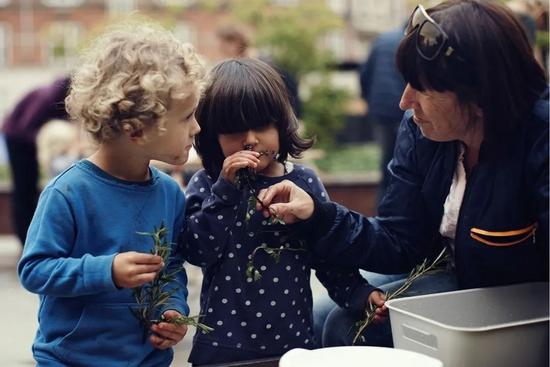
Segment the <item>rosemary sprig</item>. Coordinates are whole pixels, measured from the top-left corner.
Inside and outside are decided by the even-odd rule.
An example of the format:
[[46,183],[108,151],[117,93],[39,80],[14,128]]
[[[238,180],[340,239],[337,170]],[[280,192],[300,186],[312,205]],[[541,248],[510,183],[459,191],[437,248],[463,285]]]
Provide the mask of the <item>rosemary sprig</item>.
[[[404,293],[417,279],[426,274],[432,272],[439,270],[438,266],[447,260],[446,248],[443,249],[432,263],[428,265],[428,260],[426,259],[420,264],[415,267],[409,274],[403,285],[396,290],[395,291],[386,293],[386,302]],[[360,338],[364,342],[364,336],[362,335],[366,328],[371,324],[374,319],[377,306],[373,304],[369,304],[365,310],[365,317],[356,323],[358,330],[354,337],[352,344],[355,345]]]
[[[182,264],[178,264],[177,268],[171,271],[163,269],[159,272],[153,281],[132,289],[135,300],[137,304],[137,308],[130,308],[131,313],[140,321],[144,328],[144,339],[146,338],[152,325],[161,322],[166,322],[178,325],[184,324],[198,327],[206,333],[214,329],[198,322],[199,316],[180,316],[176,318],[168,319],[161,316],[160,320],[155,320],[154,317],[156,312],[160,306],[167,304],[173,294],[178,291],[177,287],[167,290],[167,287],[177,281],[176,276],[183,268]],[[152,237],[154,243],[150,253],[162,257],[164,264],[170,264],[172,260],[170,255],[171,251],[170,243],[165,239],[168,231],[163,222],[158,229],[155,226],[153,233],[143,232],[137,232],[138,234]]]
[[281,253],[284,251],[289,251],[302,252],[306,251],[305,248],[293,248],[285,246],[281,246],[278,248],[268,247],[265,243],[260,246],[256,247],[253,251],[249,256],[249,260],[247,264],[246,271],[246,276],[256,281],[261,280],[262,276],[260,272],[256,267],[254,262],[254,258],[258,251],[262,250],[272,257],[275,261],[276,265],[280,261]]

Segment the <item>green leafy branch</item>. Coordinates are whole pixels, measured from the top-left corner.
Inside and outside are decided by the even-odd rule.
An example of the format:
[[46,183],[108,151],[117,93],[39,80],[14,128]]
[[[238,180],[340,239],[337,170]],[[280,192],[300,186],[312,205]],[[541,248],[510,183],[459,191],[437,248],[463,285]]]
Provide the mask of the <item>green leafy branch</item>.
[[[167,319],[161,316],[160,320],[155,320],[155,312],[162,306],[168,304],[170,298],[180,289],[176,287],[168,289],[172,284],[178,283],[176,276],[180,271],[183,271],[183,267],[180,263],[177,268],[171,271],[163,269],[159,272],[153,281],[131,289],[138,307],[129,309],[144,327],[144,340],[148,334],[151,326],[159,322],[166,322],[178,325],[184,324],[194,326],[206,332],[213,330],[212,328],[198,322],[199,316],[180,316],[171,319]],[[171,253],[171,244],[165,239],[168,231],[163,222],[158,229],[155,226],[153,233],[143,232],[136,232],[140,235],[144,235],[152,237],[154,243],[150,253],[162,257],[164,264],[169,264],[172,262]]]
[[275,263],[278,264],[280,260],[281,254],[284,251],[290,251],[301,252],[306,251],[305,248],[293,248],[285,246],[281,246],[277,248],[268,247],[265,243],[260,246],[256,247],[253,251],[249,256],[249,260],[247,264],[246,271],[246,276],[256,281],[261,280],[262,276],[260,272],[256,267],[254,263],[254,258],[258,251],[262,250],[274,259]]
[[[448,256],[446,253],[446,248],[444,248],[432,263],[428,264],[428,260],[426,259],[420,264],[415,267],[409,274],[403,285],[393,292],[386,292],[386,302],[401,295],[419,278],[427,274],[440,270],[439,266],[448,260]],[[352,344],[355,344],[360,339],[364,342],[364,336],[362,335],[366,328],[371,324],[374,319],[377,306],[373,304],[369,304],[365,310],[365,317],[356,323],[358,330],[354,337]]]

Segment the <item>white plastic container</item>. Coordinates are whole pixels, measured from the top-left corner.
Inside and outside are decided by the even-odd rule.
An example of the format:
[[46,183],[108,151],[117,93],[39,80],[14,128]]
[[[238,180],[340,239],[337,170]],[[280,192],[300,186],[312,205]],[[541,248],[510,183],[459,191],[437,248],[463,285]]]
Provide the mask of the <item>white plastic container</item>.
[[362,367],[375,366],[382,367],[386,366],[391,367],[444,367],[440,360],[414,352],[390,348],[362,346],[342,346],[309,350],[297,348],[291,350],[283,355],[279,362],[279,367]]
[[414,351],[434,357],[442,361],[445,367],[548,367],[549,343],[549,283],[526,283],[510,286],[472,289],[391,300],[386,303],[390,311],[392,333],[395,348]]

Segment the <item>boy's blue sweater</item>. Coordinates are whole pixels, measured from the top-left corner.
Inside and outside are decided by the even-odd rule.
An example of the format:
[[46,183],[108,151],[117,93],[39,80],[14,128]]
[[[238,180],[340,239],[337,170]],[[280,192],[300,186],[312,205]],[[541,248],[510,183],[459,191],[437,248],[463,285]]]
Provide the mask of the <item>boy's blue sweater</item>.
[[[39,326],[33,346],[33,354],[39,366],[63,365],[78,366],[169,366],[174,352],[154,349],[147,339],[143,338],[143,328],[130,310],[135,304],[131,289],[118,289],[112,280],[112,263],[116,254],[128,251],[149,253],[153,245],[152,239],[137,232],[151,232],[163,222],[169,230],[168,239],[174,243],[183,223],[185,197],[177,184],[168,176],[151,167],[151,180],[139,183],[124,181],[108,175],[86,159],[77,163],[50,182],[41,195],[37,209],[29,229],[23,255],[18,266],[19,277],[25,288],[40,295]],[[186,277],[182,270],[179,274],[180,288],[166,307],[188,315]],[[172,251],[176,256],[182,251]]]

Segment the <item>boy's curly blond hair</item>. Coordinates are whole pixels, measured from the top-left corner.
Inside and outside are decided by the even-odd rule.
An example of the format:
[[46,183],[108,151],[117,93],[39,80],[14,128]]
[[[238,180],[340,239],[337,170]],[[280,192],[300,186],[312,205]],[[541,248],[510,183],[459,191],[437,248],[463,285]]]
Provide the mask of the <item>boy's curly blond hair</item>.
[[163,117],[170,105],[171,100],[183,100],[193,95],[199,96],[203,88],[205,73],[205,68],[191,45],[181,43],[168,31],[152,24],[125,23],[110,30],[93,41],[83,56],[79,66],[72,75],[70,92],[65,101],[67,110],[72,119],[79,121],[98,143],[107,141],[126,131],[132,133],[157,124],[159,131],[163,131],[164,121]]

